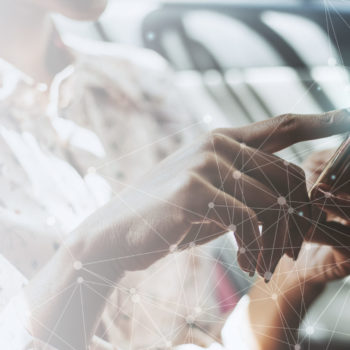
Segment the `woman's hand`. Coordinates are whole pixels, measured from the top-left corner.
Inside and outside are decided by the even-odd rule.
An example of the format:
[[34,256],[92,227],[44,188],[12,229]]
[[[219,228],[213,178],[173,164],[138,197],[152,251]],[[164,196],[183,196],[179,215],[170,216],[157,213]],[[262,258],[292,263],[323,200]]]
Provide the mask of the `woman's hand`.
[[[350,189],[350,186],[346,184],[342,187],[343,191],[337,190],[333,191],[329,185],[321,183],[313,189],[313,203],[317,205],[322,210],[328,213],[328,220],[340,222],[344,225],[350,225],[350,192],[345,194],[344,189]],[[334,148],[329,150],[325,150],[313,153],[304,163],[304,167],[307,177],[307,184],[309,190],[316,181],[324,168],[336,150]]]
[[[249,308],[250,328],[253,332],[252,336],[258,345],[258,349],[289,349],[297,344],[297,334],[299,326],[308,308],[323,290],[328,282],[344,278],[350,274],[350,229],[338,222],[327,221],[327,215],[314,207],[313,213],[314,224],[305,237],[305,241],[311,241],[319,243],[305,242],[296,262],[285,256],[281,259],[269,284],[265,284],[262,280],[258,280],[250,292],[251,302]],[[315,153],[305,161],[304,167],[307,177],[308,188],[312,187],[326,164],[335,151],[328,150]],[[332,219],[340,219],[333,215]]]
[[343,278],[350,274],[350,236],[348,235],[347,248],[338,249],[334,247],[308,243],[304,244],[297,261],[293,261],[286,256],[282,258],[270,283],[266,285],[261,279],[256,283],[250,292],[249,316],[250,322],[248,329],[252,329],[252,338],[256,340],[257,349],[263,349],[278,350],[294,348],[298,343],[298,332],[299,326],[307,310],[324,289],[325,285],[329,282]]
[[[304,172],[296,166],[286,162],[272,154],[297,142],[331,135],[349,130],[350,120],[348,111],[337,111],[320,115],[285,115],[241,128],[215,130],[202,139],[170,156],[135,186],[127,189],[105,207],[88,219],[79,229],[83,236],[83,244],[87,250],[94,248],[94,252],[83,255],[96,260],[101,259],[114,261],[125,271],[144,269],[171,251],[184,248],[191,244],[203,244],[229,231],[234,231],[239,247],[238,260],[242,269],[252,274],[256,271],[268,281],[284,252],[296,259],[306,234],[312,225],[312,215],[306,187]],[[263,224],[262,236],[259,231],[259,223]]]
[[[61,349],[86,349],[94,334],[107,299],[124,272],[144,269],[176,248],[183,249],[192,244],[203,244],[228,231],[234,231],[240,248],[238,258],[243,269],[253,274],[256,270],[268,280],[285,251],[292,257],[297,257],[305,235],[314,227],[303,170],[271,154],[300,141],[322,137],[350,130],[350,117],[347,111],[337,111],[321,115],[296,116],[286,115],[242,128],[216,130],[191,146],[180,150],[165,160],[149,174],[136,186],[127,188],[108,204],[88,218],[62,247],[48,264],[27,287],[25,293],[31,313],[30,324],[32,334]],[[262,236],[259,231],[259,221],[263,224]]]

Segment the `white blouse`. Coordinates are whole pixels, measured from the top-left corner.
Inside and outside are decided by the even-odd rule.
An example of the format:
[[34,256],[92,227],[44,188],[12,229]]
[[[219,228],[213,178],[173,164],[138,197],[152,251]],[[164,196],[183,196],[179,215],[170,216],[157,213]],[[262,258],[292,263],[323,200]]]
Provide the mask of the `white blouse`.
[[[126,186],[135,181],[167,155],[204,131],[202,121],[206,111],[194,111],[187,108],[186,99],[174,85],[173,75],[163,60],[152,52],[131,48],[107,47],[92,47],[89,53],[74,52],[76,56],[75,63],[57,75],[50,87],[37,83],[6,62],[0,60],[0,261],[0,349],[42,349],[25,331],[25,305],[21,296],[11,302],[11,298],[20,293],[23,285],[47,262],[70,232],[89,215]],[[153,313],[155,326],[139,331],[139,336],[133,342],[134,348],[163,347],[159,339],[159,331],[174,339],[173,346],[189,342],[205,346],[220,339],[220,330],[226,318],[221,311],[213,291],[214,287],[207,278],[215,261],[206,250],[206,246],[178,255],[176,267],[168,257],[146,271],[127,274],[119,283],[120,287],[114,292],[103,316],[104,329],[102,337],[120,348],[127,348],[134,318],[146,325],[150,320],[130,301],[130,290],[136,289],[141,294],[147,294],[153,301],[142,306],[145,313]],[[186,322],[186,316],[199,301],[203,309],[195,331],[188,337],[190,327]],[[159,285],[165,281],[170,288],[160,290]],[[191,287],[194,279],[200,294]],[[168,306],[175,303],[177,307],[176,313]],[[180,286],[187,292],[179,295]],[[173,269],[171,281],[169,279],[169,269]]]

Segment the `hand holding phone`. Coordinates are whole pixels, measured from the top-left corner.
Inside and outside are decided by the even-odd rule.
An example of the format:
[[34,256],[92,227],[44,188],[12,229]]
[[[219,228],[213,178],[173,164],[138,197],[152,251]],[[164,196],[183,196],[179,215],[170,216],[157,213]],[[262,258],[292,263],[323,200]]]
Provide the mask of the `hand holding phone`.
[[322,209],[334,215],[340,219],[350,222],[350,135],[341,145],[334,154],[327,164],[311,190],[310,195],[311,200]]

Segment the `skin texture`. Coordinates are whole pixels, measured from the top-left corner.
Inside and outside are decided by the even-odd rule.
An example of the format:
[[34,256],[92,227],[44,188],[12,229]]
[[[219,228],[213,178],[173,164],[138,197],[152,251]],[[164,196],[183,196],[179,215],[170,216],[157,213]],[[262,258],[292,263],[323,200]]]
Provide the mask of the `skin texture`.
[[[263,349],[280,350],[293,348],[298,342],[298,330],[301,322],[308,308],[324,289],[327,283],[344,278],[350,274],[350,231],[348,227],[338,222],[346,223],[344,214],[349,215],[348,206],[339,206],[344,202],[338,202],[338,212],[333,211],[334,205],[329,206],[331,215],[326,216],[319,212],[314,214],[314,219],[318,221],[317,229],[310,230],[306,239],[315,241],[320,243],[304,244],[298,259],[296,262],[285,256],[281,260],[277,267],[276,271],[269,284],[265,284],[260,278],[250,292],[251,302],[249,308],[249,314],[254,337],[258,345],[258,350]],[[307,182],[311,188],[324,166],[336,150],[326,150],[320,152],[316,152],[309,157],[303,165],[307,175]],[[328,209],[328,205],[321,204],[323,209]]]
[[[27,287],[26,296],[32,311],[31,326],[32,334],[62,349],[68,349],[67,343],[78,349],[85,349],[93,335],[106,301],[119,279],[126,272],[144,269],[176,249],[184,249],[192,243],[203,244],[235,228],[235,235],[240,248],[238,259],[242,268],[252,274],[256,271],[268,281],[285,251],[294,257],[298,254],[305,236],[313,240],[326,242],[344,239],[344,232],[334,231],[330,234],[327,224],[322,224],[320,229],[308,200],[304,175],[301,169],[280,159],[272,154],[299,141],[332,135],[350,129],[350,119],[347,111],[336,111],[320,115],[285,115],[244,128],[215,130],[169,157],[133,187],[129,187],[108,204],[90,217],[82,224],[39,275]],[[72,293],[70,286],[75,286],[79,277],[90,283],[79,286],[80,293]],[[263,223],[263,231],[260,238],[258,222]],[[298,208],[287,216],[289,207]],[[74,261],[79,261],[79,269],[75,268]],[[296,214],[301,210],[305,213],[302,217]],[[90,286],[95,285],[98,291],[92,291]],[[62,309],[68,304],[66,311],[62,316]],[[283,195],[286,201],[277,201]]]

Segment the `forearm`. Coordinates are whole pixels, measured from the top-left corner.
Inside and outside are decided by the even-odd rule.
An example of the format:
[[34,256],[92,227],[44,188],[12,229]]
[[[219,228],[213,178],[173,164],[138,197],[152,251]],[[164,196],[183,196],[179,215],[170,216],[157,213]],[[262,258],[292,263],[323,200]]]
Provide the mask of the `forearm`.
[[269,284],[265,284],[263,280],[260,280],[255,284],[250,293],[249,318],[251,323],[251,327],[260,349],[268,349],[272,350],[279,349],[290,349],[290,344],[298,344],[298,338],[297,334],[301,322],[307,310],[315,299],[320,295],[324,288],[322,284],[301,283],[296,279],[293,284],[291,277],[291,281],[275,281],[273,278]]
[[87,349],[105,306],[106,301],[112,292],[116,283],[121,277],[123,272],[117,270],[112,262],[96,262],[98,257],[92,257],[90,248],[88,253],[83,241],[71,241],[62,247],[48,264],[28,286],[25,291],[25,295],[31,314],[29,331],[36,337],[60,349]]

